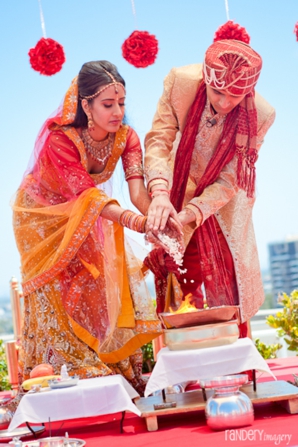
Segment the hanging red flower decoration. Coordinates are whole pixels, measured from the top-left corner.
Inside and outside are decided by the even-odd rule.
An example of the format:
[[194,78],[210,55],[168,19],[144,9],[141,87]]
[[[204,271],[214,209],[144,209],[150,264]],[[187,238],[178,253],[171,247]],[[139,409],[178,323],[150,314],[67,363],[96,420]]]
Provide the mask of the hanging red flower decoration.
[[238,40],[248,44],[250,43],[250,37],[247,32],[245,28],[240,26],[241,25],[237,24],[230,20],[223,25],[219,27],[214,36],[213,42],[220,41],[218,40],[231,39]]
[[298,41],[298,22],[296,22],[294,30],[294,34],[296,35],[296,41]]
[[33,69],[37,71],[43,75],[50,76],[60,71],[65,60],[65,56],[63,46],[54,40],[50,38],[41,38],[37,43],[35,47],[30,49],[29,52],[30,63]]
[[122,54],[125,60],[131,64],[138,68],[144,68],[154,63],[158,52],[158,42],[154,35],[149,34],[147,31],[134,31],[124,42],[122,45]]

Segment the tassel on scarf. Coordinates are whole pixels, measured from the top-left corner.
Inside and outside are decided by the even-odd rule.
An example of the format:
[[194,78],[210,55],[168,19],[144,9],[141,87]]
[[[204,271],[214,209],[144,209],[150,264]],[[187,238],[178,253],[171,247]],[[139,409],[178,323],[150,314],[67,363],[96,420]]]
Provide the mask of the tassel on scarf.
[[236,146],[237,162],[237,183],[239,187],[247,192],[247,197],[250,198],[254,197],[255,190],[256,172],[255,163],[257,159],[257,151],[253,149],[253,153],[249,155],[246,153],[245,155],[245,150],[244,146]]

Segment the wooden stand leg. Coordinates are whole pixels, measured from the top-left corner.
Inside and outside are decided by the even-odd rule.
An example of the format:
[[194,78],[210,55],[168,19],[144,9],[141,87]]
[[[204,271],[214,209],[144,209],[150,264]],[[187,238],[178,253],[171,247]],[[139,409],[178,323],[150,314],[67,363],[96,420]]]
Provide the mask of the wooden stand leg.
[[280,402],[282,406],[286,409],[288,413],[293,414],[297,414],[298,412],[298,399],[288,399],[290,400],[282,401]]
[[146,422],[147,430],[150,431],[157,431],[158,429],[158,425],[157,418],[156,416],[152,416],[150,417],[146,417]]

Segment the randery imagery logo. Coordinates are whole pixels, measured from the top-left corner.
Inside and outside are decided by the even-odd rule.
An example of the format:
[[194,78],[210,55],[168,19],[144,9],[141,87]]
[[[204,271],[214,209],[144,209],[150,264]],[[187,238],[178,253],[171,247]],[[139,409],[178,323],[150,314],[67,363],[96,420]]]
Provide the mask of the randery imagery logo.
[[290,439],[291,441],[292,434],[279,434],[267,433],[263,430],[253,429],[248,430],[240,429],[236,430],[235,428],[230,430],[225,430],[225,441],[250,441],[254,442],[259,441],[271,441],[275,445],[280,445],[282,442],[282,445],[289,445]]

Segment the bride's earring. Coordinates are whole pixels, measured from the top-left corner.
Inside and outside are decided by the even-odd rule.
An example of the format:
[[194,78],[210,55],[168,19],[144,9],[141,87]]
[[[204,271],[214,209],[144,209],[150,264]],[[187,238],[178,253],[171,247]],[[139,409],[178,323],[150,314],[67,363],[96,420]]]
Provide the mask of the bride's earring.
[[94,123],[92,119],[92,116],[89,112],[89,114],[87,114],[88,122],[88,129],[90,130],[94,130],[95,128]]

